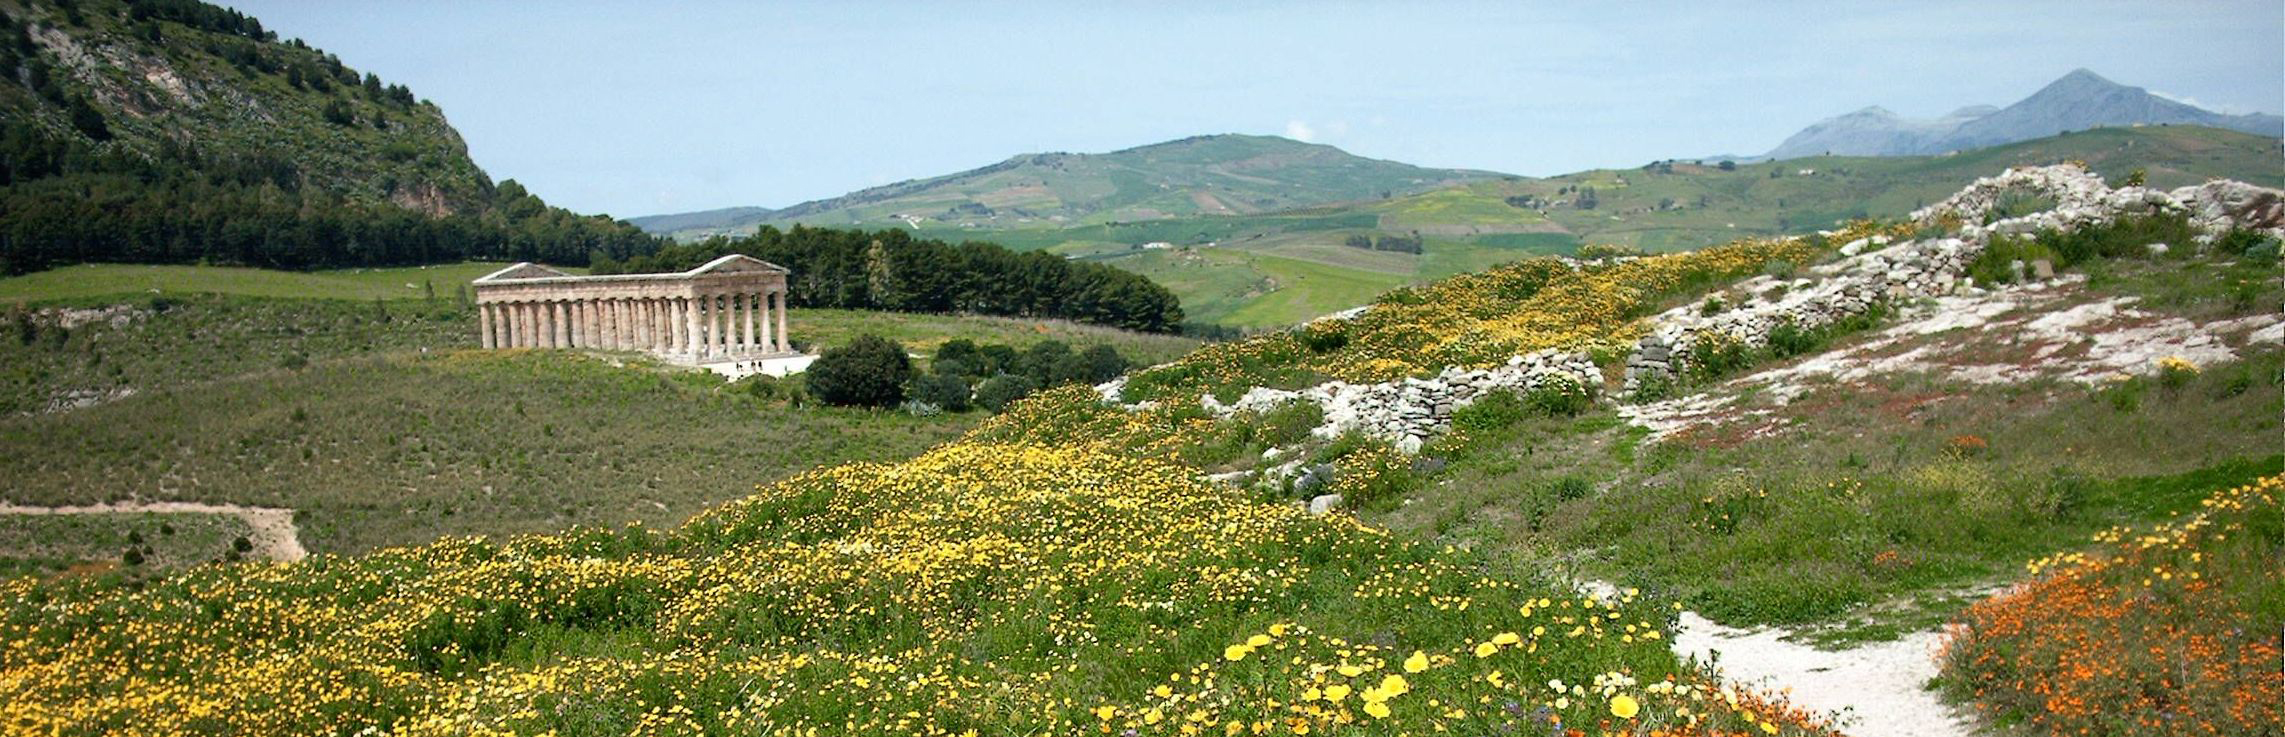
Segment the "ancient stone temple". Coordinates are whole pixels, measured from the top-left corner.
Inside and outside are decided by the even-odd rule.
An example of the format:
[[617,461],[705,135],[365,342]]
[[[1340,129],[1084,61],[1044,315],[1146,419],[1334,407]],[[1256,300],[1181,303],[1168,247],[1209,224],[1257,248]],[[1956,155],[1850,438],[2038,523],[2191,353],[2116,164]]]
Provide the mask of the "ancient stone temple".
[[576,276],[537,264],[520,263],[474,280],[482,347],[581,348],[646,351],[675,362],[706,363],[792,353],[785,322],[788,269],[743,255],[728,255],[683,273]]

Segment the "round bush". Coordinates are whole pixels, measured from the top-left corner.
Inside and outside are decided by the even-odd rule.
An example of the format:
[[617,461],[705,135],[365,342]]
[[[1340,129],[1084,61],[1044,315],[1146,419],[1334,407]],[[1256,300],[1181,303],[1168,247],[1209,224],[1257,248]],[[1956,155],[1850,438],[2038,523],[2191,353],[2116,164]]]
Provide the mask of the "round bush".
[[905,387],[914,372],[902,345],[874,335],[864,335],[843,346],[828,350],[806,370],[805,382],[811,394],[823,403],[842,406],[891,407],[905,399]]
[[1036,383],[1026,376],[1014,374],[993,377],[977,386],[975,399],[976,403],[994,412],[1003,411],[1007,405],[1026,396],[1038,388]]
[[965,412],[971,407],[971,392],[966,380],[956,374],[944,374],[940,373],[913,378],[910,394],[913,400],[933,405],[947,412]]

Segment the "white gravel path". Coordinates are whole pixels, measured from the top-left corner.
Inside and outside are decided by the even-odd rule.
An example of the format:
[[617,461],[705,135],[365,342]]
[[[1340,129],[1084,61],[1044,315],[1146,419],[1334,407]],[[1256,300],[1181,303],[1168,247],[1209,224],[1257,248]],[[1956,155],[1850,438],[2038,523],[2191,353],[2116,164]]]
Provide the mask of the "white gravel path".
[[1672,646],[1677,654],[1717,664],[1727,680],[1784,691],[1797,706],[1841,714],[1842,729],[1853,737],[1965,737],[1973,732],[1961,714],[1940,701],[1937,694],[1923,687],[1938,671],[1935,655],[1942,641],[1941,632],[1916,632],[1893,642],[1871,643],[1850,650],[1826,651],[1783,640],[1786,632],[1780,629],[1749,631],[1726,627],[1691,612],[1683,612]]

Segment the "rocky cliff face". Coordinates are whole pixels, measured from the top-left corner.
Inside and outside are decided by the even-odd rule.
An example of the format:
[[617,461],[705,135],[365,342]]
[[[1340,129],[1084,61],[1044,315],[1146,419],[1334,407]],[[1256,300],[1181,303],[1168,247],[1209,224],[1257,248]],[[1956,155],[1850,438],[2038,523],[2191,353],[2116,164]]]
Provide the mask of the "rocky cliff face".
[[[0,84],[0,117],[30,123],[49,136],[75,136],[105,156],[188,159],[203,164],[255,165],[278,170],[278,178],[361,202],[388,202],[434,216],[477,210],[489,199],[492,183],[468,156],[463,142],[434,104],[416,99],[410,91],[343,65],[339,59],[298,41],[281,41],[244,15],[204,4],[83,0],[63,6],[45,0],[0,1],[11,38],[4,62],[16,84]],[[88,125],[82,105],[100,116],[100,129]]]

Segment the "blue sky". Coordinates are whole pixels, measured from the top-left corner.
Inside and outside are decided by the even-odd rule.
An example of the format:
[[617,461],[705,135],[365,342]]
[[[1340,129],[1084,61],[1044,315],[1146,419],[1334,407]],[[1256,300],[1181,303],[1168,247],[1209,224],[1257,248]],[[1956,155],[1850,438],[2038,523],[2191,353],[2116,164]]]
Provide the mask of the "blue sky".
[[1810,122],[1877,103],[1906,116],[1934,116],[1968,104],[2008,104],[2077,67],[2228,113],[2285,108],[2285,2],[2218,2],[1596,3],[1082,2],[816,3],[224,0],[287,37],[299,37],[440,105],[494,179],[517,179],[557,205],[623,217],[739,205],[783,206],[873,185],[973,168],[1029,151],[1106,151],[1203,133],[1285,134],[1405,163],[1543,175],[1668,158],[1765,151]]

